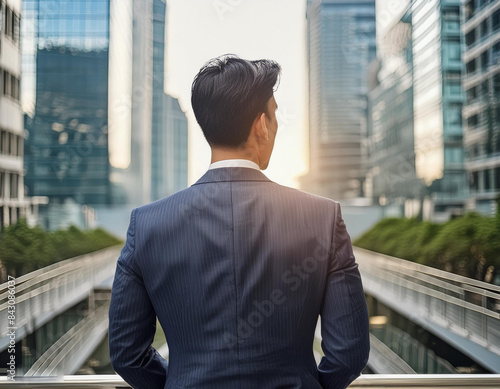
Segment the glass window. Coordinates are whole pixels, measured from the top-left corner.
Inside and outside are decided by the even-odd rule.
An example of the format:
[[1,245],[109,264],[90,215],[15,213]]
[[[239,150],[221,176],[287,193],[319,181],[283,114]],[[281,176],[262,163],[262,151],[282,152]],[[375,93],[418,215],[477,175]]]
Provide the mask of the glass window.
[[466,64],[466,71],[469,75],[475,72],[476,70],[476,60],[473,60]]
[[468,20],[474,16],[475,10],[475,5],[474,0],[470,0],[465,4],[465,8],[464,8],[466,20]]
[[493,47],[492,52],[492,63],[495,64],[500,63],[500,43],[496,43]]
[[446,55],[449,60],[461,60],[461,54],[460,43],[458,42],[444,42],[445,46],[445,50],[447,53]]
[[17,198],[18,196],[18,182],[19,182],[17,174],[11,173],[10,176],[10,197],[13,198]]
[[452,21],[446,20],[444,23],[444,28],[445,32],[459,32],[460,30],[460,22],[458,21]]
[[476,99],[477,95],[476,91],[476,87],[472,87],[471,89],[467,90],[467,100],[470,102]]
[[6,71],[4,71],[3,74],[3,95],[10,95],[10,74]]
[[463,149],[460,147],[452,147],[454,148],[447,147],[449,148],[445,148],[444,152],[445,164],[455,164],[462,163],[463,161]]
[[500,74],[496,74],[493,78],[493,89],[496,96],[499,96],[500,94]]
[[489,190],[491,189],[490,182],[490,175],[489,170],[485,170],[481,173],[483,174],[484,184],[484,188],[485,190]]
[[477,39],[475,38],[476,30],[474,29],[468,33],[465,37],[466,45],[469,46],[473,45]]
[[445,93],[450,96],[460,96],[460,95],[462,91],[462,87],[460,81],[448,81],[445,85]]
[[480,38],[483,38],[487,36],[488,34],[488,25],[487,20],[486,20],[481,23],[479,28],[480,34]]
[[492,25],[493,31],[498,31],[496,30],[500,29],[500,10],[498,10],[494,12],[492,18]]
[[488,67],[490,64],[490,58],[491,60],[490,52],[491,51],[487,50],[481,54],[481,67],[482,71],[486,71]]
[[467,123],[468,127],[472,128],[477,126],[479,121],[478,119],[478,115],[475,115],[471,117],[467,120]]
[[450,106],[445,109],[445,113],[446,123],[448,125],[461,125],[462,123],[462,117],[461,106]]

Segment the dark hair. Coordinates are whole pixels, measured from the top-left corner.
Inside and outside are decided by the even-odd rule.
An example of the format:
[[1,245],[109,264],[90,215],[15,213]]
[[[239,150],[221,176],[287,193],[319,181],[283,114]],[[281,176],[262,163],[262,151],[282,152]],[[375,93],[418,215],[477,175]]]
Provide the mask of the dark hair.
[[211,146],[239,147],[247,141],[253,122],[260,113],[267,113],[266,106],[268,101],[272,97],[281,72],[281,66],[276,61],[264,60],[248,61],[233,55],[227,54],[211,60],[203,66],[193,81],[191,102],[197,121],[201,127],[206,139]]

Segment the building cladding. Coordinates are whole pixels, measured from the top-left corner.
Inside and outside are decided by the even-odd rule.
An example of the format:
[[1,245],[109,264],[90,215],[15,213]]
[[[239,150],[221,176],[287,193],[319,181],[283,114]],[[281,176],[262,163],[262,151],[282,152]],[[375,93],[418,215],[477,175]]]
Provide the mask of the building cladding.
[[433,219],[438,220],[441,216],[444,220],[454,212],[460,212],[467,195],[462,139],[462,109],[464,97],[461,85],[463,65],[461,59],[461,48],[462,36],[460,28],[460,0],[445,0],[437,1],[417,0],[412,2],[410,9],[412,20],[414,99],[414,133],[416,173],[426,186],[425,194],[431,198]]
[[376,56],[375,0],[309,0],[307,7],[308,33],[309,89],[310,133],[310,173],[301,180],[301,186],[306,190],[335,199],[344,199],[360,196],[364,173],[363,160],[364,156],[363,139],[366,134],[367,102],[367,92],[366,71],[370,63]]
[[370,172],[374,185],[372,195],[415,208],[409,200],[417,201],[421,204],[424,218],[437,221],[446,220],[454,214],[462,213],[467,194],[467,190],[462,139],[462,108],[464,96],[461,84],[463,65],[461,59],[460,0],[444,0],[438,1],[414,0],[408,2],[407,8],[402,15],[397,15],[382,42],[384,48],[379,51],[383,69],[377,74],[380,82],[370,94]]
[[406,14],[390,27],[380,40],[380,45],[377,49],[379,59],[374,61],[369,73],[371,89],[369,95],[368,146],[368,155],[369,165],[367,176],[372,184],[371,196],[381,203],[391,205],[398,202],[403,206],[406,199],[419,198],[421,189],[420,181],[416,175],[415,163],[413,113],[413,64],[411,14]]
[[21,1],[14,1],[0,0],[0,230],[4,227],[16,222],[19,218],[27,218],[30,224],[34,224],[36,220],[37,207],[40,202],[45,202],[46,199],[25,197],[23,170],[23,145],[24,139],[23,118],[20,97],[21,62],[20,37]]
[[186,188],[188,176],[188,125],[186,116],[179,104],[178,100],[169,95],[164,94],[162,99],[163,103],[162,131],[155,137],[156,141],[153,145],[153,151],[152,155],[157,157],[153,159],[152,174],[152,199],[156,200],[167,196]]
[[152,144],[151,153],[152,160],[151,177],[151,199],[156,200],[170,195],[187,187],[188,175],[188,129],[187,118],[180,106],[178,100],[164,93],[165,39],[165,2],[161,0],[154,0],[153,7],[153,90]]
[[26,45],[23,54],[23,76],[32,98],[32,112],[26,119],[27,134],[25,160],[26,182],[30,195],[48,195],[53,204],[69,198],[81,204],[111,204],[110,167],[108,153],[108,73],[110,4],[108,0],[25,0],[23,4],[23,41]]
[[464,144],[466,151],[466,167],[469,179],[471,199],[467,206],[486,214],[493,214],[496,210],[496,199],[500,193],[500,0],[468,0],[464,3],[462,15],[462,30],[465,37],[463,58],[466,68],[466,73],[463,79],[463,85],[466,96],[466,102],[463,110],[464,126]]

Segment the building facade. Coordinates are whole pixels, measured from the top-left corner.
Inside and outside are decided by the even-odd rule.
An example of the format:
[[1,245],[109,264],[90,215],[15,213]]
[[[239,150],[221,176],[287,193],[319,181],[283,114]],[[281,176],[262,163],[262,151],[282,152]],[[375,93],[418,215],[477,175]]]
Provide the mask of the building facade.
[[389,212],[398,215],[405,214],[410,216],[413,209],[413,200],[421,198],[421,181],[416,177],[415,160],[413,96],[413,60],[411,14],[407,13],[399,18],[385,33],[383,37],[379,39],[379,46],[377,50],[379,59],[374,61],[369,72],[369,80],[370,90],[368,102],[369,107],[368,122],[368,155],[369,167],[367,171],[367,195],[373,198],[374,202],[389,208]]
[[370,169],[368,177],[373,181],[373,196],[382,203],[399,207],[399,215],[414,216],[420,215],[426,220],[443,221],[463,213],[468,191],[464,166],[462,114],[464,95],[461,84],[463,65],[461,57],[463,39],[460,27],[460,0],[435,1],[412,0],[402,14],[397,16],[379,44],[385,46],[378,49],[382,68],[377,74],[377,84],[370,94]]
[[365,152],[364,141],[367,129],[367,98],[368,90],[366,76],[367,68],[376,55],[375,0],[309,0],[307,7],[308,38],[310,137],[310,150],[309,173],[300,180],[302,189],[338,200],[359,197],[362,193],[362,185],[365,174]]
[[474,209],[484,214],[491,215],[496,212],[497,206],[495,199],[500,195],[500,0],[467,0],[464,5],[462,15],[462,30],[465,37],[463,59],[466,67],[466,71],[463,79],[463,85],[466,96],[466,102],[463,110],[464,128],[464,144],[466,152],[466,165],[469,181],[471,198],[467,205],[467,209]]
[[30,224],[35,224],[37,216],[37,208],[39,203],[45,203],[47,199],[39,198],[25,198],[23,158],[24,146],[24,130],[22,109],[20,99],[21,60],[20,41],[21,1],[8,0],[0,0],[0,7],[0,230],[5,227],[16,222],[21,218],[26,218]]
[[166,5],[163,0],[154,0],[153,7],[153,92],[152,129],[151,162],[151,200],[157,200],[170,195],[187,187],[188,177],[188,127],[187,118],[180,106],[178,100],[165,93],[164,89],[165,85],[164,71],[165,65],[165,45]]
[[69,1],[43,0],[24,0],[23,5],[23,84],[25,83],[27,115],[26,120],[27,138],[25,144],[26,183],[30,195],[42,195],[50,197],[51,205],[63,204],[69,198],[79,204],[111,204],[110,167],[108,153],[108,81],[109,25],[110,15],[109,0],[73,0]]
[[468,195],[464,165],[462,118],[462,110],[464,98],[461,82],[463,67],[461,56],[462,35],[460,25],[460,0],[451,0],[435,1],[417,0],[412,2],[408,12],[411,12],[412,24],[414,108],[414,127],[415,161],[417,177],[424,182],[424,216],[435,221],[446,220],[452,216],[463,212],[463,205]]
[[188,177],[188,124],[186,116],[182,110],[178,100],[167,94],[163,94],[163,114],[161,131],[153,138],[157,141],[153,144],[152,179],[152,200],[157,200],[175,193],[187,187]]
[[[157,185],[152,179],[175,180],[153,171],[153,164],[165,167],[165,163],[155,161],[167,157],[153,149],[171,137],[167,132],[176,130],[167,126],[170,122],[167,116],[171,105],[164,92],[165,9],[167,4],[162,0],[25,0],[23,9],[25,21],[23,28],[23,103],[26,114],[26,153],[27,185],[31,194],[49,196],[53,207],[70,210],[67,215],[76,215],[75,206],[105,215],[126,214],[133,208],[151,201],[157,197]],[[56,224],[64,226],[62,219],[58,218]],[[169,161],[176,161],[175,157],[169,156]]]

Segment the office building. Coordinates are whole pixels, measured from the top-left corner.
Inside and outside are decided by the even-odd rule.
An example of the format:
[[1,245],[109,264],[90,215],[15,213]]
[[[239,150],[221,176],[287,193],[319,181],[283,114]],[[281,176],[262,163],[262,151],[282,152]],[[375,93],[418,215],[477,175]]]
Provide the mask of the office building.
[[487,1],[469,0],[464,3],[462,15],[462,31],[465,38],[463,58],[466,70],[463,80],[463,85],[466,96],[466,102],[463,110],[464,126],[464,145],[466,152],[466,161],[465,166],[468,174],[471,198],[467,203],[467,209],[476,210],[487,215],[494,215],[497,207],[495,199],[500,195],[500,0]]
[[30,195],[47,195],[54,206],[69,198],[80,204],[111,204],[110,167],[108,153],[108,72],[109,40],[109,0],[24,0],[23,8],[23,91],[26,95],[23,103],[27,112],[26,125],[27,134],[25,156],[26,182]]
[[31,225],[37,222],[38,204],[47,202],[45,198],[29,198],[25,196],[23,158],[23,142],[24,132],[23,117],[20,99],[21,62],[20,39],[21,2],[0,0],[0,7],[0,230],[16,222],[21,218],[26,218]]
[[412,21],[414,97],[414,127],[415,161],[417,176],[424,182],[424,217],[437,221],[444,220],[463,212],[463,204],[468,195],[464,168],[462,114],[461,115],[464,97],[461,81],[463,66],[461,58],[462,33],[460,27],[460,0],[434,1],[418,0],[412,2],[410,9]]
[[461,59],[460,0],[452,0],[437,2],[415,0],[410,2],[403,14],[397,16],[380,44],[385,46],[380,52],[381,70],[377,75],[379,83],[370,95],[371,165],[369,177],[373,179],[373,195],[384,203],[400,206],[400,215],[415,216],[420,213],[427,220],[443,221],[462,213],[468,193],[465,176],[462,137],[462,108],[464,97],[461,85],[461,79],[463,67]]
[[365,170],[365,152],[364,141],[367,129],[367,99],[368,89],[366,77],[367,68],[376,55],[375,0],[309,0],[307,6],[309,83],[309,112],[310,150],[309,173],[301,179],[301,189],[338,200],[361,197]]
[[180,106],[178,100],[164,92],[165,82],[164,78],[165,56],[165,28],[166,6],[163,0],[154,0],[153,7],[153,92],[152,129],[151,168],[152,175],[151,180],[151,200],[156,200],[170,195],[187,187],[188,175],[188,127],[187,118]]
[[377,49],[379,59],[374,60],[369,70],[369,84],[370,90],[368,102],[368,156],[369,166],[367,170],[367,196],[372,197],[374,202],[386,206],[388,214],[413,216],[413,200],[420,198],[421,183],[416,174],[415,164],[413,112],[413,63],[411,14],[407,13],[396,22],[392,24],[378,41],[380,45]]
[[[157,163],[158,159],[176,160],[175,156],[155,155],[154,146],[167,142],[169,138],[167,124],[173,122],[166,116],[171,104],[163,92],[165,13],[165,2],[161,0],[122,0],[118,2],[107,0],[26,0],[24,4],[25,21],[23,28],[23,104],[26,115],[27,140],[26,145],[27,184],[31,194],[49,196],[53,207],[68,208],[67,215],[75,215],[75,206],[111,218],[114,213],[128,214],[131,209],[154,200],[153,163],[165,167],[165,163]],[[156,176],[168,181],[173,179],[155,172]],[[64,226],[63,219],[58,218],[56,224]]]

